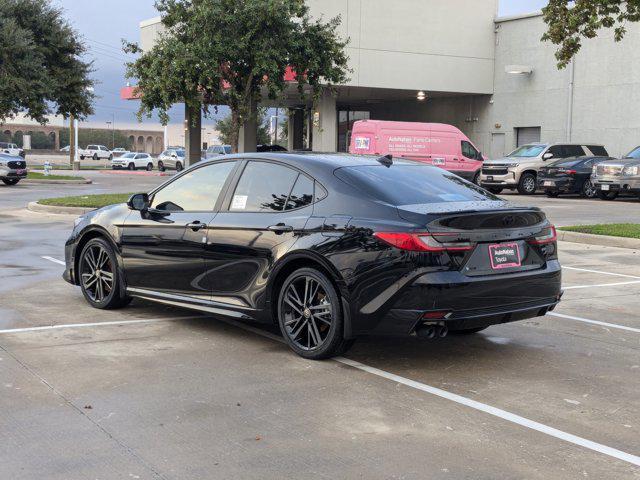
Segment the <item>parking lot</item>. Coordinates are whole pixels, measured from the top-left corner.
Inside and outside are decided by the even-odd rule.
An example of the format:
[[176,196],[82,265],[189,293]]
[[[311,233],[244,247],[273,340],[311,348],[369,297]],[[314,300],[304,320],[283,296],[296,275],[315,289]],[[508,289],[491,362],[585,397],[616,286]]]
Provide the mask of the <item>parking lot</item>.
[[[560,242],[565,294],[559,309],[545,317],[492,327],[477,335],[429,341],[415,338],[361,338],[346,357],[320,363],[295,357],[279,340],[276,332],[136,300],[121,311],[99,311],[88,307],[79,290],[61,280],[64,242],[73,226],[74,216],[38,214],[23,209],[28,202],[39,198],[87,193],[146,191],[166,179],[159,176],[84,173],[94,184],[66,186],[19,185],[11,188],[0,186],[0,389],[0,435],[1,477],[14,479],[209,478],[330,478],[399,479],[640,478],[640,254],[634,250]],[[556,225],[633,221],[640,215],[640,200],[623,198],[612,202],[506,194],[508,200],[541,206]]]

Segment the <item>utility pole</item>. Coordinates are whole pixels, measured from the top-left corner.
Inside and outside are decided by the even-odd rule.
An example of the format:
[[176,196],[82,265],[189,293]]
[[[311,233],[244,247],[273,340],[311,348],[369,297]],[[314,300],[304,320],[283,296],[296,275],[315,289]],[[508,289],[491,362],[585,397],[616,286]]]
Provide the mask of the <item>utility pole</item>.
[[69,151],[70,155],[69,160],[70,162],[70,166],[73,170],[74,166],[74,163],[76,155],[76,149],[75,124],[75,118],[73,114],[69,118],[69,147],[70,145]]

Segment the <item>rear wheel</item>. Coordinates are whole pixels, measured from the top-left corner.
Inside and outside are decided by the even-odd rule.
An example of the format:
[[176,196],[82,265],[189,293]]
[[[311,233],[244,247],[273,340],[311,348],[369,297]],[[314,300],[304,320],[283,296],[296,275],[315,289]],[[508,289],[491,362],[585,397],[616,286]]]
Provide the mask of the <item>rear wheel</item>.
[[148,171],[152,171],[153,169],[153,165],[152,163],[148,163],[146,169]]
[[449,334],[458,335],[468,335],[477,333],[484,330],[488,328],[488,326],[484,326],[486,327],[480,327],[468,329],[453,330],[449,329]]
[[615,200],[618,196],[618,192],[615,192],[598,190],[597,193],[598,198],[602,200],[609,200],[607,201]]
[[15,179],[3,178],[2,180],[5,185],[12,186],[16,185],[20,180],[21,179]]
[[586,198],[590,199],[595,198],[597,190],[591,181],[591,180],[587,179],[583,184],[581,190],[581,195]]
[[284,282],[279,293],[278,304],[278,321],[282,334],[290,348],[299,355],[305,358],[317,360],[329,358],[343,353],[353,344],[353,340],[344,339],[343,332],[344,321],[339,295],[330,280],[320,271],[310,268],[302,268],[291,274]]
[[486,189],[490,192],[497,195],[498,194],[500,194],[503,190],[503,188],[495,187],[487,187]]
[[517,187],[518,192],[523,195],[531,195],[535,193],[537,188],[536,183],[536,176],[531,173],[524,173],[521,177]]
[[125,306],[131,301],[131,297],[124,296],[121,292],[120,278],[117,260],[113,248],[104,238],[93,238],[85,245],[81,253],[79,263],[79,279],[83,295],[89,304],[95,308],[102,309],[113,309]]
[[133,170],[137,169],[136,168],[134,163],[130,163],[128,166],[128,169],[133,171]]
[[182,166],[181,162],[176,162],[176,171],[179,172],[183,170],[183,166]]

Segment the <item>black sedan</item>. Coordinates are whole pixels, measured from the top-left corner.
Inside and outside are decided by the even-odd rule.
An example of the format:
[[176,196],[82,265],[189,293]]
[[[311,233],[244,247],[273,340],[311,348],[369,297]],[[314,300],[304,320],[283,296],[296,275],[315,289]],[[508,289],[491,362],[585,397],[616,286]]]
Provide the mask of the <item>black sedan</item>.
[[581,157],[574,157],[562,159],[540,168],[538,175],[538,185],[548,197],[556,197],[562,194],[579,194],[586,198],[595,198],[597,195],[597,191],[591,180],[592,169],[597,164],[611,159],[610,157],[592,156],[585,156]]
[[491,325],[544,315],[561,300],[561,268],[557,258],[555,230],[540,209],[514,206],[447,171],[423,164],[382,158],[343,155],[256,153],[226,156],[198,163],[151,192],[133,195],[128,203],[102,208],[79,218],[66,246],[65,280],[80,287],[90,306],[103,309],[123,307],[135,297],[241,319],[278,324],[289,346],[302,357],[319,359],[343,353],[358,336],[372,334],[442,337],[449,333],[475,333]]

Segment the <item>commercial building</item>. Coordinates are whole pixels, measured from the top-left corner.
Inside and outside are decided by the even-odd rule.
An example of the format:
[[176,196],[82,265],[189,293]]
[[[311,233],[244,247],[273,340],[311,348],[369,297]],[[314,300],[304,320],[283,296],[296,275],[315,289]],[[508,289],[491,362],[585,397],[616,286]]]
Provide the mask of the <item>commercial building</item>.
[[[532,141],[568,141],[606,144],[611,154],[620,155],[640,143],[640,77],[637,73],[640,53],[640,26],[629,24],[627,37],[620,43],[614,42],[612,32],[605,31],[597,38],[585,41],[583,48],[568,68],[557,70],[554,45],[540,41],[546,27],[539,12],[515,17],[496,18],[498,0],[317,0],[306,0],[314,16],[328,18],[341,15],[340,35],[350,39],[347,51],[352,71],[349,83],[337,87],[335,94],[325,93],[317,105],[301,104],[293,86],[279,105],[290,108],[290,146],[297,148],[307,145],[315,151],[343,151],[347,149],[353,122],[360,119],[375,119],[450,123],[461,129],[491,158],[500,157],[520,144]],[[142,48],[150,48],[162,26],[157,18],[141,23]],[[244,141],[240,149],[251,150],[251,142]],[[304,121],[308,121],[307,138],[303,138]],[[426,99],[419,101],[417,92],[425,92]]]

